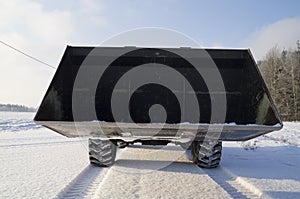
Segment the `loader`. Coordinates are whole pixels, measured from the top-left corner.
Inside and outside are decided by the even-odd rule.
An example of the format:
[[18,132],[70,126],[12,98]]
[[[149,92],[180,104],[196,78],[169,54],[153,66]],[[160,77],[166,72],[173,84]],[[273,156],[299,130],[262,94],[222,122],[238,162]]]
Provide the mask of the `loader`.
[[193,162],[203,168],[215,168],[220,164],[222,151],[222,141],[245,141],[281,129],[283,125],[269,92],[255,61],[249,49],[206,49],[183,47],[173,48],[141,47],[130,46],[118,47],[67,46],[55,74],[34,118],[34,122],[67,137],[87,137],[89,145],[89,157],[90,163],[101,167],[111,166],[115,163],[117,148],[124,148],[137,143],[141,145],[166,145],[170,143],[178,144],[187,150],[191,151]]

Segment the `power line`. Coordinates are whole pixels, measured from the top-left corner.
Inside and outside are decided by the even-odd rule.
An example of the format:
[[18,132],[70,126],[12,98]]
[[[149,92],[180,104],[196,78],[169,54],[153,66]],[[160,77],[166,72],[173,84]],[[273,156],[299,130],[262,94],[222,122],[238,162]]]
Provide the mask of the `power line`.
[[40,60],[40,59],[34,57],[16,48],[0,40],[0,44],[1,43],[10,48],[18,52],[19,53],[23,54],[24,56],[28,56],[27,57],[32,59],[51,68],[53,69],[57,69],[56,68],[49,64],[45,62]]

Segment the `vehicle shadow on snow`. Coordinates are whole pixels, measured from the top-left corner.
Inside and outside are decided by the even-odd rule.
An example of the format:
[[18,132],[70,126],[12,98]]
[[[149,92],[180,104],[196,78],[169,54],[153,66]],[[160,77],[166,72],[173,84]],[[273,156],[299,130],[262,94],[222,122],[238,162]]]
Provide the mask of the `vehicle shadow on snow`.
[[184,173],[200,174],[204,174],[203,170],[199,168],[191,162],[177,162],[158,160],[138,160],[122,159],[118,159],[116,162],[116,166],[120,168],[121,167],[122,167],[139,170],[140,169],[145,170],[140,173],[145,173],[153,171],[177,172]]
[[168,146],[160,145],[155,146],[149,145],[130,145],[126,148],[131,148],[135,149],[133,148],[144,149],[149,149],[153,151],[161,150],[168,151],[180,151],[184,150],[181,146],[175,145],[166,145]]
[[[236,188],[232,186],[229,182],[234,181],[236,177],[227,174],[224,170],[222,166],[217,168],[211,169],[204,169],[200,168],[193,163],[188,161],[184,162],[180,161],[174,161],[174,162],[159,160],[161,161],[151,160],[140,160],[118,159],[116,165],[119,167],[123,167],[131,169],[137,170],[141,169],[147,172],[141,172],[141,175],[146,175],[150,172],[162,172],[181,173],[179,174],[185,173],[194,175],[198,175],[199,181],[201,183],[204,176],[208,176],[216,183],[221,187],[233,198],[246,198],[246,195],[244,195]],[[193,185],[194,181],[191,181],[191,188]],[[203,184],[203,186],[207,186],[207,184]]]

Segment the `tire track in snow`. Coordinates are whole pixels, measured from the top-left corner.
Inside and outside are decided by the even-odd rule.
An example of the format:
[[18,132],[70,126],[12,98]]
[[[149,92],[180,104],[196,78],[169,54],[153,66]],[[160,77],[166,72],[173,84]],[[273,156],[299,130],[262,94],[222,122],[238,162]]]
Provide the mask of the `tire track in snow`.
[[[243,179],[233,174],[223,167],[221,165],[220,167],[212,169],[205,169],[205,173],[207,173],[210,178],[211,178],[220,186],[233,198],[249,198],[253,199],[260,198],[263,194],[260,190],[253,185],[249,183]],[[264,197],[268,197],[265,194]]]
[[65,187],[56,197],[57,199],[78,198],[93,198],[95,193],[96,193],[98,188],[110,169],[108,168],[102,168],[91,165],[88,165],[84,170]]
[[[235,175],[221,165],[219,167],[211,169],[202,169],[207,175],[221,187],[233,198],[255,198],[253,199],[259,198],[262,196],[262,192],[257,188],[253,185],[247,182],[243,179]],[[191,159],[192,155],[191,155],[190,151],[187,151],[187,155],[186,153],[188,159]]]

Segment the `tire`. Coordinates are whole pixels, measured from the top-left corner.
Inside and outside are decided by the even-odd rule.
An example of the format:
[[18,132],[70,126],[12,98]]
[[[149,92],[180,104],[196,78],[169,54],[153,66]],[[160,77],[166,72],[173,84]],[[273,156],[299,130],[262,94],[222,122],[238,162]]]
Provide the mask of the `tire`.
[[192,160],[197,165],[202,168],[214,168],[219,166],[221,160],[222,142],[220,141],[194,141],[191,146]]
[[117,148],[115,144],[109,140],[105,140],[89,138],[89,159],[91,164],[101,167],[107,167],[113,165],[115,161]]

